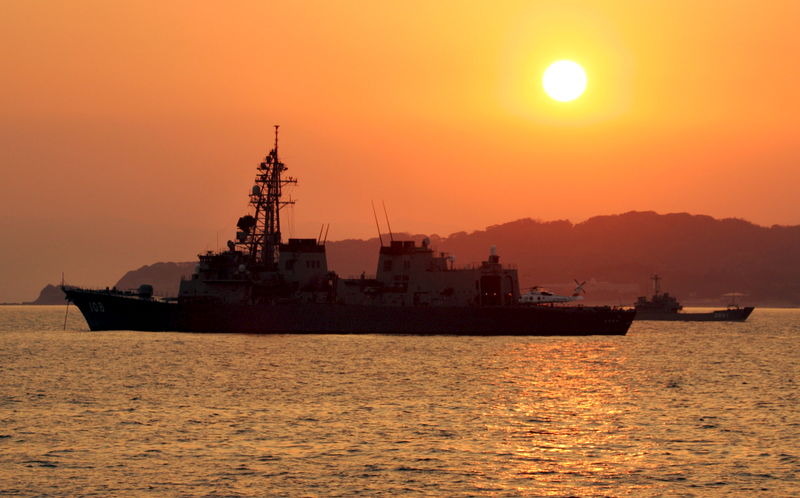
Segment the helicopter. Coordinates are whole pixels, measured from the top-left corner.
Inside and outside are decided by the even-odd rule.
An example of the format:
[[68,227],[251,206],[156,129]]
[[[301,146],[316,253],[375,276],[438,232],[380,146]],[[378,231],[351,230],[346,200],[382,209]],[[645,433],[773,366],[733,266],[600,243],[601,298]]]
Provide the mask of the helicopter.
[[568,296],[555,294],[538,286],[531,287],[529,292],[521,296],[519,302],[523,304],[546,304],[571,302],[581,300],[585,297],[581,294],[585,294],[584,286],[587,282],[579,282],[575,278],[576,287],[572,295]]

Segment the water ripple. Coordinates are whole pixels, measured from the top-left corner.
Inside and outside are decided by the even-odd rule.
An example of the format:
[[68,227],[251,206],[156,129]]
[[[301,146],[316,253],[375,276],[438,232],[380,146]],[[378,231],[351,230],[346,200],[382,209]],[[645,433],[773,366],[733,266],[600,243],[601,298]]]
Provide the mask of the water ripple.
[[0,493],[18,495],[178,495],[249,496],[434,494],[439,495],[563,496],[800,494],[800,430],[797,341],[800,336],[800,311],[759,309],[746,324],[635,323],[629,336],[613,338],[514,338],[379,336],[281,336],[63,331],[63,307],[9,307],[0,311]]

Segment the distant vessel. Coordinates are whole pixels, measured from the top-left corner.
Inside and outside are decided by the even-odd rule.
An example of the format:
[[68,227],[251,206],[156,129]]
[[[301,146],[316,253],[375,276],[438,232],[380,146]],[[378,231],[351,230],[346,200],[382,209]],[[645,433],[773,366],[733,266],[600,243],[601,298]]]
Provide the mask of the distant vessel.
[[91,330],[121,330],[270,333],[364,333],[500,335],[625,335],[636,311],[609,307],[532,306],[521,302],[516,269],[503,266],[493,246],[486,261],[472,268],[455,269],[453,258],[444,253],[435,254],[427,238],[421,242],[392,240],[385,246],[382,239],[375,278],[342,278],[328,269],[324,237],[307,239],[291,238],[285,243],[281,240],[280,209],[294,201],[283,199],[282,188],[297,181],[283,175],[287,168],[278,157],[278,130],[275,126],[275,146],[257,168],[256,179],[249,196],[251,212],[238,220],[235,241],[228,241],[227,251],[202,253],[192,279],[182,280],[177,298],[156,298],[150,285],[141,286],[138,291],[95,290],[63,285],[68,300],[79,307]]
[[725,309],[708,312],[688,313],[681,311],[683,308],[676,298],[668,293],[660,293],[660,286],[661,276],[653,275],[654,294],[650,300],[643,296],[639,297],[635,304],[636,320],[696,321],[745,321],[753,311],[755,307],[740,307],[734,302]]

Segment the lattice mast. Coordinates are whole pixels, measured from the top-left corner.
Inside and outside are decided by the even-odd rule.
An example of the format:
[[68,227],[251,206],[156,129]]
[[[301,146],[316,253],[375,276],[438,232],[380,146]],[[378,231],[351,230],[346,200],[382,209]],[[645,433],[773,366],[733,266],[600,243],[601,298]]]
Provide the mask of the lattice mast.
[[252,227],[243,238],[242,249],[249,257],[252,264],[265,267],[268,271],[277,269],[279,246],[281,242],[280,211],[284,206],[294,204],[293,200],[282,200],[282,188],[289,184],[296,184],[297,180],[291,177],[282,178],[282,173],[289,169],[279,160],[278,149],[278,133],[279,125],[275,125],[275,139],[273,148],[258,167],[255,182],[250,195],[249,203],[254,211]]

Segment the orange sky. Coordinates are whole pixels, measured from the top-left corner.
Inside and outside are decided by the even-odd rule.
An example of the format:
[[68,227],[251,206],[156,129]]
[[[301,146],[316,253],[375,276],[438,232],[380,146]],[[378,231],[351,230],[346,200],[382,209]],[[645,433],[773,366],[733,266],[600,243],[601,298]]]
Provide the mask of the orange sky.
[[[321,222],[331,223],[330,239],[371,236],[374,231],[369,200],[386,201],[395,231],[447,234],[526,217],[580,221],[590,216],[635,210],[678,211],[744,218],[763,224],[800,224],[796,190],[800,184],[798,32],[800,1],[533,2],[331,2],[21,1],[0,3],[0,168],[0,247],[0,301],[32,299],[43,284],[58,281],[63,270],[72,283],[109,286],[128,269],[157,261],[184,260],[231,237],[235,221],[244,211],[254,168],[271,143],[271,124],[282,124],[282,156],[301,183],[292,195],[300,201],[287,218],[285,235],[315,237]],[[541,93],[540,76],[550,62],[566,58],[582,63],[590,79],[585,95],[572,103],[556,103]]]

